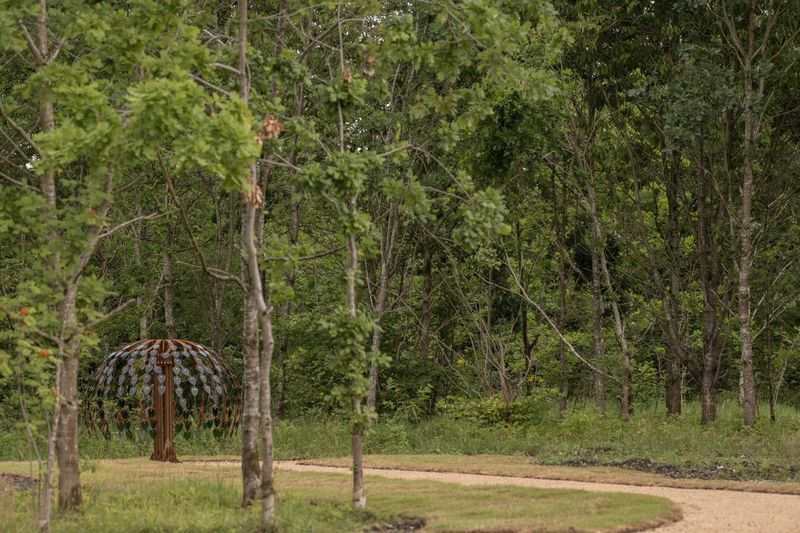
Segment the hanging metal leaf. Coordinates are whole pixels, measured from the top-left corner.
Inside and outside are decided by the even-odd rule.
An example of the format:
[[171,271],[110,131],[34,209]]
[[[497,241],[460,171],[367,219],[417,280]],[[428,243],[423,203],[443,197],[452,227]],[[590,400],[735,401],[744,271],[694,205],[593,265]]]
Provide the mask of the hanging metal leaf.
[[163,384],[166,380],[166,375],[165,377],[162,373],[161,375],[158,375],[157,379],[159,384]]
[[163,385],[159,385],[157,390],[160,395],[163,395],[166,390],[166,387]]
[[192,387],[191,389],[191,393],[194,397],[195,396],[197,395],[199,391],[197,387]]

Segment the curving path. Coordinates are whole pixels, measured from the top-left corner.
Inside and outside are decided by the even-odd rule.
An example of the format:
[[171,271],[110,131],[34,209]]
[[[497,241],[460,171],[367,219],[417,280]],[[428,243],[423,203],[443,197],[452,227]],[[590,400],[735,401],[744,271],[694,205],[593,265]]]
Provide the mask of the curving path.
[[[752,532],[775,533],[800,533],[800,495],[792,495],[734,491],[637,486],[614,484],[486,475],[366,468],[365,474],[397,479],[418,480],[429,480],[468,485],[509,485],[555,489],[575,489],[599,492],[610,492],[644,494],[665,497],[677,503],[683,510],[683,520],[657,529],[658,533],[737,533]],[[348,473],[348,468],[322,466],[306,464],[296,461],[279,461],[275,463],[278,469],[310,472]]]

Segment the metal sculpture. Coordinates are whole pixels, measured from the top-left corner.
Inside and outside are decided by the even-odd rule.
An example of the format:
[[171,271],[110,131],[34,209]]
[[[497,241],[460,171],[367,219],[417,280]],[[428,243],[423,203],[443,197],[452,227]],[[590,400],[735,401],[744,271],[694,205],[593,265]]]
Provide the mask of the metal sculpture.
[[112,427],[131,438],[135,435],[149,434],[154,440],[154,450],[150,460],[170,462],[178,462],[174,446],[174,433],[182,433],[188,438],[202,429],[212,429],[216,437],[234,431],[238,424],[240,413],[239,394],[240,386],[229,366],[209,349],[197,343],[176,339],[138,341],[108,355],[100,364],[93,375],[92,384],[85,397],[83,412],[87,427],[110,438]]

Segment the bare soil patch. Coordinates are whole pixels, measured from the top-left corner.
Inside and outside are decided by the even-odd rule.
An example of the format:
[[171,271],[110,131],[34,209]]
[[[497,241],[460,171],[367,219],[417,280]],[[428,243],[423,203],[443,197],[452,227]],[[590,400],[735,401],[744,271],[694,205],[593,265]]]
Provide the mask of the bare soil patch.
[[703,465],[688,462],[680,464],[659,463],[646,458],[632,458],[620,461],[612,461],[587,458],[554,462],[535,462],[535,464],[577,467],[614,467],[652,473],[676,479],[726,480],[743,481],[768,480],[779,481],[800,479],[800,466],[796,465],[787,466],[772,464],[765,465],[750,461],[743,461],[740,466],[735,467],[715,464]]

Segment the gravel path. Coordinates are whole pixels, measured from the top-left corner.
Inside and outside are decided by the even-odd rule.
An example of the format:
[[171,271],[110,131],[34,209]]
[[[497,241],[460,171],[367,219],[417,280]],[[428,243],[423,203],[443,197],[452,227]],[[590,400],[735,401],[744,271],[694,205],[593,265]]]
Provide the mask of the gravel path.
[[[724,533],[762,532],[767,533],[800,533],[800,495],[790,495],[718,490],[685,489],[555,480],[456,473],[447,473],[366,468],[365,474],[397,479],[420,480],[431,480],[468,485],[509,485],[542,488],[578,489],[599,492],[610,492],[644,494],[665,497],[680,505],[683,512],[683,520],[657,529],[658,533],[703,533],[707,532]],[[279,461],[275,463],[278,469],[313,472],[350,472],[347,468],[308,465],[295,461]]]

